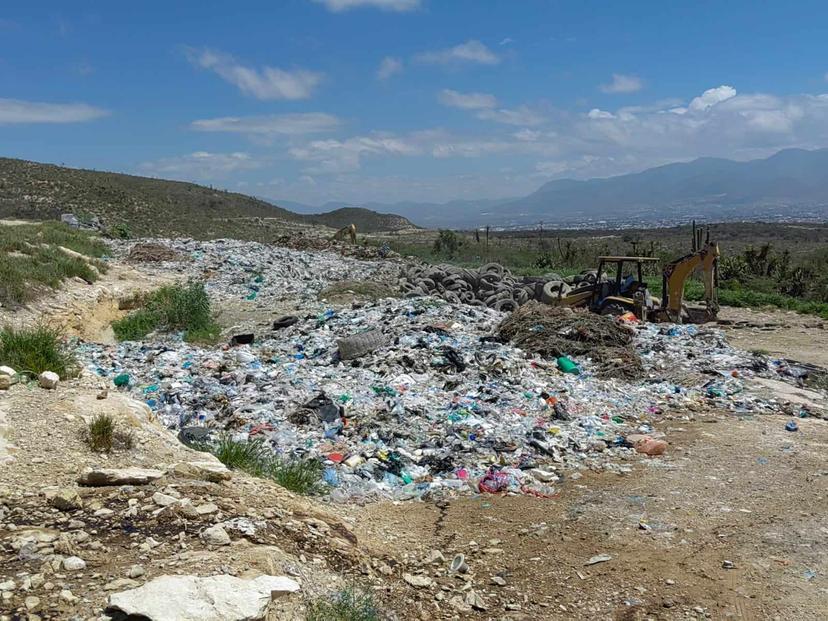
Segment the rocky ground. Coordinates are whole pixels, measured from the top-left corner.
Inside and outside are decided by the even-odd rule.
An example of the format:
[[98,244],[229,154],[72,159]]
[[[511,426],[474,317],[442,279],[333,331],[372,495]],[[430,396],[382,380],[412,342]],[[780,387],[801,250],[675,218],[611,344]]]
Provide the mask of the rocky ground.
[[[296,496],[269,481],[226,470],[208,455],[184,447],[145,404],[113,389],[110,381],[87,373],[50,391],[21,382],[0,396],[0,619],[98,619],[150,599],[181,604],[183,592],[210,593],[215,609],[188,616],[172,607],[151,618],[232,618],[219,606],[252,607],[251,618],[304,619],[308,602],[355,583],[373,593],[392,619],[824,619],[828,614],[826,499],[828,422],[814,416],[798,419],[799,432],[785,431],[786,416],[803,404],[816,414],[825,407],[825,393],[780,379],[746,380],[744,393],[788,405],[775,416],[680,402],[648,419],[669,444],[663,457],[614,452],[615,467],[565,471],[552,498],[497,493],[404,502],[381,501],[358,506]],[[109,321],[126,313],[120,302],[134,293],[183,277],[167,268],[118,262],[93,286],[72,283],[52,299],[0,322],[47,320],[91,342],[112,343]],[[778,313],[755,315],[741,309],[725,329],[744,349],[760,349],[816,364],[824,362],[824,321]],[[306,307],[310,298],[288,292],[271,298],[265,293],[251,305],[235,294],[221,299],[217,309],[227,332],[261,328],[277,314]],[[133,433],[133,447],[106,455],[93,452],[80,439],[86,421],[104,411]],[[209,576],[230,576],[238,582],[197,584],[180,581]],[[351,277],[346,266],[331,269],[329,281]],[[338,307],[351,307],[357,292],[337,300]],[[220,286],[231,292],[246,285],[231,279]],[[462,553],[465,566],[453,573],[449,565]]]

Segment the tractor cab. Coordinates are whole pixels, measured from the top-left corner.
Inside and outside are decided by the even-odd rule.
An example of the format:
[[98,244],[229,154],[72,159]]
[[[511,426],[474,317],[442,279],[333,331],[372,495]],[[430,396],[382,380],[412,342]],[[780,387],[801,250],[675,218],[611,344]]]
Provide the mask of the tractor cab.
[[647,263],[657,263],[659,259],[651,257],[603,256],[598,257],[597,281],[593,288],[588,305],[590,309],[601,314],[620,315],[631,311],[642,321],[646,320],[647,311],[653,308],[653,301],[643,276],[643,266]]

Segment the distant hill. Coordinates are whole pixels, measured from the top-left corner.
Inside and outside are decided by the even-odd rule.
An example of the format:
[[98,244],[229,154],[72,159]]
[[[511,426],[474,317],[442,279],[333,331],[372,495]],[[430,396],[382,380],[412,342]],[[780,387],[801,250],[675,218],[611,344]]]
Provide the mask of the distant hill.
[[340,209],[357,207],[375,212],[389,212],[405,218],[418,226],[426,228],[454,228],[473,227],[498,218],[498,207],[517,199],[513,198],[497,199],[457,200],[444,203],[414,202],[410,201],[390,203],[368,202],[357,205],[335,201],[329,202],[317,207],[287,200],[276,199],[275,203],[294,212],[304,214],[318,214]]
[[409,220],[399,215],[384,213],[378,213],[369,209],[354,207],[343,207],[332,211],[316,215],[304,216],[316,223],[323,224],[337,229],[354,223],[359,233],[372,233],[382,231],[395,231],[416,228]]
[[682,212],[689,215],[722,221],[737,218],[751,218],[790,214],[792,209],[802,216],[810,212],[816,215],[828,216],[828,149],[813,150],[787,149],[768,158],[741,162],[715,158],[702,158],[686,163],[676,163],[653,168],[637,173],[608,178],[579,181],[569,179],[550,181],[529,196],[501,205],[504,221],[531,223],[541,219],[551,222],[562,222],[633,218],[654,223]]
[[57,219],[63,213],[74,213],[80,216],[96,216],[107,226],[125,224],[137,236],[188,236],[202,238],[232,235],[247,239],[265,238],[258,223],[262,219],[276,220],[294,226],[323,225],[339,228],[354,221],[361,233],[413,227],[406,219],[389,214],[377,214],[367,209],[339,210],[328,214],[310,215],[298,214],[261,199],[189,183],[115,173],[70,168],[0,157],[0,218]]

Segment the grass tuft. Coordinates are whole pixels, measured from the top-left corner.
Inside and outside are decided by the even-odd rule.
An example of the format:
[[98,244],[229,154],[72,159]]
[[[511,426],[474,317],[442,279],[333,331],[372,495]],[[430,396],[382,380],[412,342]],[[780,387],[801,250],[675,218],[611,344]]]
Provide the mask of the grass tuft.
[[214,343],[220,335],[220,328],[212,319],[209,298],[202,283],[192,282],[187,285],[174,285],[162,287],[146,296],[141,302],[142,306],[120,320],[113,322],[112,327],[118,340],[139,340],[155,330],[167,332],[183,330],[185,340],[193,342]]
[[310,602],[307,608],[306,621],[380,621],[380,610],[376,603],[372,594],[359,590],[354,587],[348,587],[327,598],[321,598]]
[[134,439],[131,432],[125,432],[116,428],[115,421],[111,415],[105,414],[99,414],[94,417],[83,430],[82,435],[84,440],[93,451],[110,453],[114,448],[123,449],[131,449],[134,444]]
[[113,446],[114,420],[110,415],[102,414],[96,416],[87,426],[87,442],[92,450],[97,451],[110,452]]
[[[102,241],[90,233],[77,230],[57,222],[9,226],[0,225],[0,303],[10,306],[17,306],[29,302],[45,290],[59,287],[63,281],[75,277],[91,283],[98,279],[99,275],[106,271],[106,265],[94,258],[104,256],[108,249]],[[59,247],[80,253],[82,257],[62,251]]]
[[288,490],[305,495],[321,494],[326,488],[322,480],[323,466],[319,460],[311,459],[295,460],[273,460],[268,465],[267,476]]
[[0,364],[12,367],[20,374],[36,376],[45,371],[51,371],[57,373],[62,380],[77,374],[77,363],[71,353],[67,351],[61,340],[58,331],[52,328],[41,325],[31,328],[16,329],[8,326],[0,329]]
[[225,432],[212,442],[201,445],[200,449],[213,454],[225,465],[229,468],[243,471],[253,476],[271,479],[288,490],[305,495],[323,494],[327,486],[322,481],[323,467],[320,461],[313,459],[282,460],[275,456],[262,440],[237,440]]

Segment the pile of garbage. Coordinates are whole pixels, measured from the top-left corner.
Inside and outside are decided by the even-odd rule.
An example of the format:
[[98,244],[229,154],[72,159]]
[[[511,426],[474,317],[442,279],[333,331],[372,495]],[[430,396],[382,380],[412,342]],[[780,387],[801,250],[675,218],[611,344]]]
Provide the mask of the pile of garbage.
[[544,357],[585,356],[590,358],[595,365],[595,374],[604,377],[621,377],[631,379],[641,377],[643,370],[640,357],[633,347],[634,329],[610,316],[597,315],[585,309],[562,308],[531,301],[513,312],[499,325],[499,335],[504,339],[527,351]]
[[133,245],[127,257],[128,262],[167,262],[178,261],[181,257],[178,252],[163,244],[147,242],[145,243],[137,243]]
[[150,274],[168,275],[173,272],[181,277],[203,281],[211,299],[219,304],[228,300],[251,302],[248,307],[263,309],[273,308],[286,300],[298,304],[316,303],[317,296],[333,283],[344,281],[371,281],[377,283],[395,283],[399,268],[393,260],[359,260],[351,257],[345,258],[337,251],[299,251],[280,246],[227,239],[200,241],[188,239],[150,239],[139,242],[112,242],[113,256],[127,260],[140,256],[141,269]]
[[[399,273],[399,264],[387,261],[364,262],[326,252],[307,252],[243,242],[171,240],[164,243],[191,260],[174,265],[186,275],[206,274],[210,298],[272,309],[283,299],[292,299],[301,310],[287,316],[275,315],[269,330],[233,335],[222,348],[202,348],[184,342],[176,335],[148,341],[113,345],[78,343],[77,352],[86,369],[111,387],[143,400],[161,421],[187,438],[229,433],[239,440],[260,440],[283,458],[316,458],[323,461],[332,500],[358,502],[384,497],[403,499],[442,494],[504,492],[554,496],[561,478],[577,478],[583,470],[630,471],[629,461],[642,452],[653,455],[670,449],[653,434],[653,422],[663,415],[681,416],[712,408],[744,415],[780,412],[783,405],[745,390],[745,378],[759,376],[796,381],[791,365],[731,348],[719,329],[646,323],[625,329],[606,317],[527,306],[509,320],[505,314],[481,304],[449,303],[434,296],[371,301],[341,310],[324,306],[317,294],[337,280],[383,278]],[[637,358],[634,378],[606,371],[619,351]],[[560,366],[560,353],[578,368],[577,374]],[[145,264],[140,269],[159,269],[158,264]]]

